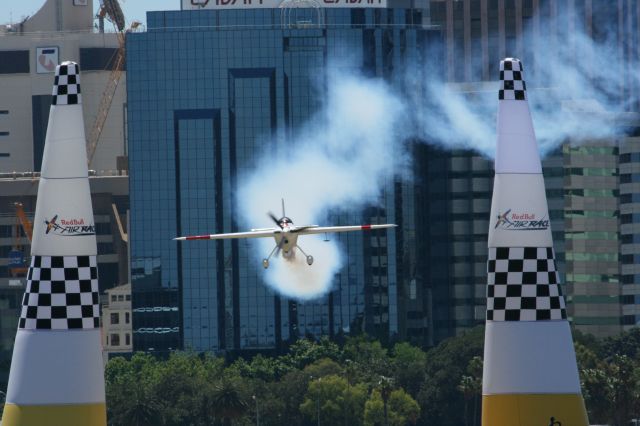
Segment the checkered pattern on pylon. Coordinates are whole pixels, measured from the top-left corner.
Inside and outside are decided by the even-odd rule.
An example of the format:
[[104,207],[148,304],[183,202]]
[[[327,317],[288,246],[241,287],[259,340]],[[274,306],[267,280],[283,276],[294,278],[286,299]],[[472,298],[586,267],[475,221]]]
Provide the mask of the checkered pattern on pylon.
[[500,62],[500,81],[499,100],[526,100],[526,85],[522,74],[523,70],[522,63],[517,59],[511,58],[507,58]]
[[96,256],[41,256],[33,255],[28,274],[26,291],[23,298],[21,315],[19,322],[19,329],[93,329],[99,327],[99,301]]
[[500,321],[526,321],[557,320],[566,319],[565,303],[560,288],[554,258],[554,253],[552,247],[500,247],[489,249],[487,298],[487,320]]
[[79,67],[77,63],[67,61],[57,66],[56,70],[52,95],[52,105],[62,105],[81,104],[80,80]]

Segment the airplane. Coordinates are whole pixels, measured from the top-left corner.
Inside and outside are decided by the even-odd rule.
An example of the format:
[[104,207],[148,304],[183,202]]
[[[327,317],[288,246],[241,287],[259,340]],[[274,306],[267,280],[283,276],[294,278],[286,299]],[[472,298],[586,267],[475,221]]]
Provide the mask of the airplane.
[[177,237],[173,239],[177,241],[200,240],[235,239],[254,238],[259,238],[274,237],[276,245],[268,256],[262,260],[262,265],[266,270],[269,266],[269,261],[274,254],[277,256],[281,251],[283,259],[290,260],[295,259],[295,249],[299,250],[305,257],[308,265],[311,266],[314,260],[313,256],[309,255],[298,245],[297,240],[300,235],[321,234],[342,232],[363,231],[396,227],[396,224],[379,224],[344,226],[332,226],[324,227],[317,225],[310,225],[296,226],[290,218],[286,216],[284,202],[282,199],[282,217],[278,218],[272,213],[268,211],[268,215],[278,227],[252,229],[247,232],[228,233],[190,236]]

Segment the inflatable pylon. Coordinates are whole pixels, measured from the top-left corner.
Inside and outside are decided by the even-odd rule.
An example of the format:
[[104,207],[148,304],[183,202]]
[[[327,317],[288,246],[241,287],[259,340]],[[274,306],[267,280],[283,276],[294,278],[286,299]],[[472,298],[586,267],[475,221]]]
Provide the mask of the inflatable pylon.
[[487,315],[485,336],[482,411],[482,426],[589,426],[581,391],[574,348],[556,268],[547,202],[540,158],[527,99],[527,94],[522,65],[518,59],[507,58],[500,62],[501,87],[499,91],[495,175],[488,243]]
[[106,409],[99,313],[99,295],[96,258],[97,252],[94,218],[91,203],[78,64],[65,61],[56,68],[55,79],[37,198],[31,253],[31,259],[14,348],[2,424],[4,426],[68,426],[73,425],[106,426]]

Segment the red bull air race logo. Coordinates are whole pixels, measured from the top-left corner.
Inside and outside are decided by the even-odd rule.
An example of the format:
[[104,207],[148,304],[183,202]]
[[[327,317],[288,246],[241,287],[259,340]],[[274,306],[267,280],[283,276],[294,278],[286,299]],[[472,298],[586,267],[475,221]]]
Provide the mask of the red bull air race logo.
[[52,234],[62,236],[84,236],[95,235],[95,226],[93,225],[86,224],[83,218],[62,219],[55,215],[51,220],[45,220],[45,234]]
[[532,213],[518,213],[512,212],[512,209],[509,209],[503,213],[497,216],[497,220],[494,229],[498,229],[514,231],[526,231],[545,230],[549,228],[549,219],[545,217],[543,218],[538,218],[536,214]]

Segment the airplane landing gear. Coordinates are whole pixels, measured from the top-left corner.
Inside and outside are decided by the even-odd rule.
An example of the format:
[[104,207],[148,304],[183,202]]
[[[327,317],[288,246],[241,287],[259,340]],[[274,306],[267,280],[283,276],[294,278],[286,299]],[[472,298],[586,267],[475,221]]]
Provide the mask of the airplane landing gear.
[[269,267],[269,260],[265,258],[265,259],[262,260],[262,264],[265,270],[266,269]]
[[298,246],[296,246],[301,253],[306,257],[306,261],[309,266],[311,266],[312,265],[314,260],[313,256],[309,255],[308,255]]

